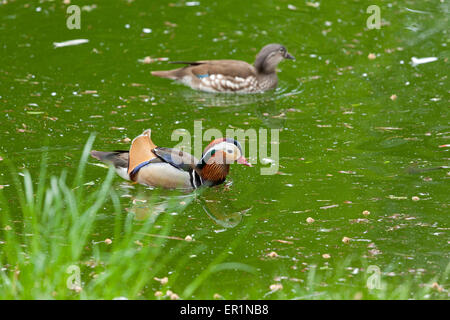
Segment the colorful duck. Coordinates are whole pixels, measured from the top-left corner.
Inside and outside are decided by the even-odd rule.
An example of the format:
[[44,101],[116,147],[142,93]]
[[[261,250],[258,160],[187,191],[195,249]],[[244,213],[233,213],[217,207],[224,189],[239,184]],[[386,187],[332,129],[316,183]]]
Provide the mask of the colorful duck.
[[224,182],[229,172],[230,164],[236,162],[247,166],[251,166],[242,154],[242,149],[239,142],[230,138],[222,138],[213,140],[204,150],[202,157],[199,161],[192,155],[177,149],[158,147],[151,141],[151,131],[149,128],[133,140],[129,151],[115,151],[111,152],[91,151],[91,156],[107,164],[112,164],[121,177],[144,185],[175,189],[194,189],[204,186],[214,186]]

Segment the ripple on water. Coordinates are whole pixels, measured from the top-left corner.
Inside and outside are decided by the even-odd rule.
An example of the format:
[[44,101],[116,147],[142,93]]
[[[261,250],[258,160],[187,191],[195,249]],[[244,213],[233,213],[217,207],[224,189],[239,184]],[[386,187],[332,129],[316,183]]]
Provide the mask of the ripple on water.
[[283,85],[278,87],[274,90],[262,93],[243,94],[217,93],[212,93],[193,90],[187,87],[180,90],[175,98],[179,98],[180,94],[187,104],[205,107],[220,107],[243,106],[253,104],[258,104],[263,102],[276,101],[291,96],[302,94],[301,83],[298,86],[294,88],[285,86]]

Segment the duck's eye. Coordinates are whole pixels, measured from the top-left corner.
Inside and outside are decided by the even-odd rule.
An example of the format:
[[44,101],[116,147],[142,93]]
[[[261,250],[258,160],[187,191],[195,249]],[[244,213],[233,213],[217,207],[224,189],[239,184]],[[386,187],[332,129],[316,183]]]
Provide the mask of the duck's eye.
[[282,47],[278,50],[283,53],[285,52],[285,48]]

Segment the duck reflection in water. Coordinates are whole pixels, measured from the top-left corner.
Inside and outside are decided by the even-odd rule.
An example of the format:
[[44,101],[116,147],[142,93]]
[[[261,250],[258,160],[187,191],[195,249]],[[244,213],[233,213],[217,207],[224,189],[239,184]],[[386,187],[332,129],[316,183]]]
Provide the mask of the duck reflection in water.
[[231,182],[221,186],[209,190],[202,189],[192,193],[180,195],[164,196],[159,195],[158,199],[146,197],[142,195],[133,198],[131,206],[126,210],[130,213],[134,213],[135,219],[140,221],[148,219],[156,219],[161,213],[177,215],[185,211],[188,206],[201,206],[206,215],[216,224],[224,228],[234,228],[242,221],[243,217],[251,208],[237,209],[235,204],[236,199],[229,197],[224,197],[224,189],[227,190]]

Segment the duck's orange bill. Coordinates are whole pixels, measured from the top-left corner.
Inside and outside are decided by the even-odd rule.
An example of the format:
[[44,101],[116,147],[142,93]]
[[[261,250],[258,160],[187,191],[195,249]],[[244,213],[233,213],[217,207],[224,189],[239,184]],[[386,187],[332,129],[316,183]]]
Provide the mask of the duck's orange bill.
[[245,157],[241,156],[237,161],[237,163],[242,164],[247,166],[252,167],[252,166],[247,160]]
[[132,142],[131,147],[129,152],[129,156],[128,175],[138,166],[142,163],[150,160],[157,157],[151,150],[157,147],[152,141],[150,137],[150,130],[147,130],[141,135],[135,138]]

